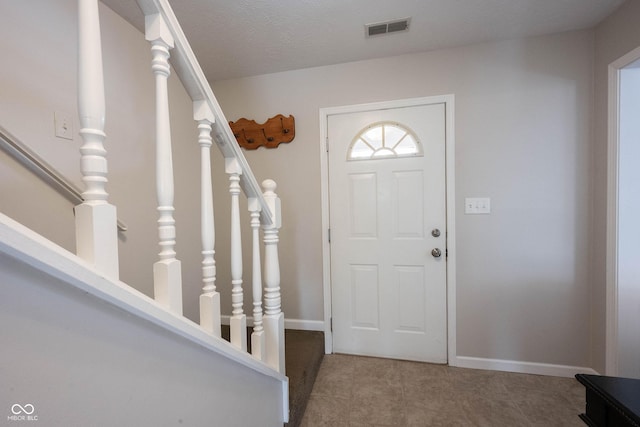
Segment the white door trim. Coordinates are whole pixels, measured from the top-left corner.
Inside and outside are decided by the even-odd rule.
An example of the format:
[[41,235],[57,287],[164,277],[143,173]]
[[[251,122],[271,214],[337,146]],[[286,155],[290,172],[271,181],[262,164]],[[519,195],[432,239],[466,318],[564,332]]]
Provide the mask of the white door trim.
[[325,353],[330,354],[333,350],[333,344],[331,326],[331,289],[330,246],[328,241],[329,219],[329,185],[327,144],[328,132],[328,119],[330,115],[406,107],[437,103],[445,103],[446,136],[445,147],[446,163],[446,222],[447,236],[446,241],[448,253],[447,266],[447,338],[448,361],[450,365],[454,365],[457,359],[456,346],[456,281],[455,218],[455,145],[454,122],[454,94],[437,96],[397,100],[345,106],[321,108],[319,112],[320,132],[321,188],[322,218],[322,236],[324,319]]
[[608,68],[608,141],[607,206],[606,259],[606,318],[605,359],[605,375],[616,376],[618,372],[618,201],[619,187],[618,183],[619,155],[619,101],[620,71],[628,65],[640,59],[640,46],[610,64]]

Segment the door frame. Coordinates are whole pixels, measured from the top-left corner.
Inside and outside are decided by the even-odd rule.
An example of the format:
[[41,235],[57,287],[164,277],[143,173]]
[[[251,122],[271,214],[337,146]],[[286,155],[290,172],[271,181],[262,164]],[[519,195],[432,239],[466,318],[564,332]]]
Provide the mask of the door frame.
[[331,319],[332,308],[331,303],[331,276],[329,230],[329,214],[328,131],[328,118],[332,115],[417,106],[428,104],[441,103],[445,104],[445,157],[446,225],[447,234],[446,238],[447,256],[446,274],[447,298],[447,358],[450,365],[456,360],[456,286],[455,213],[455,145],[454,112],[454,94],[415,98],[333,107],[319,108],[320,134],[321,185],[323,284],[325,353],[330,355],[333,351],[333,341]]
[[608,136],[607,201],[606,257],[606,285],[605,374],[612,376],[618,375],[618,322],[619,318],[618,307],[618,232],[619,178],[619,160],[620,138],[619,131],[620,75],[623,68],[640,59],[640,46],[610,64],[608,68],[608,120],[607,124]]

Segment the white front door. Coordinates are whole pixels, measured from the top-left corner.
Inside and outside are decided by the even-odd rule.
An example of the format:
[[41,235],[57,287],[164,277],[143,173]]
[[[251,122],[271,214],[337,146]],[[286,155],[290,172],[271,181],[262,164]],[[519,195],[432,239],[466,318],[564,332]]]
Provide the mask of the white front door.
[[328,145],[329,197],[333,347],[335,352],[441,363],[447,363],[446,281],[445,103],[435,103],[408,107],[328,115]]

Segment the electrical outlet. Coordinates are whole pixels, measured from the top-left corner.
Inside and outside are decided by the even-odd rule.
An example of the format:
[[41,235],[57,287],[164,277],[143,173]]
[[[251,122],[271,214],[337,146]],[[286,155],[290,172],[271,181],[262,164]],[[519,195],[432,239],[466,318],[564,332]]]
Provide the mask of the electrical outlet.
[[61,138],[70,140],[74,140],[73,129],[73,122],[70,115],[60,112],[55,112],[54,115],[55,132],[55,136]]
[[491,214],[490,198],[465,198],[465,214]]

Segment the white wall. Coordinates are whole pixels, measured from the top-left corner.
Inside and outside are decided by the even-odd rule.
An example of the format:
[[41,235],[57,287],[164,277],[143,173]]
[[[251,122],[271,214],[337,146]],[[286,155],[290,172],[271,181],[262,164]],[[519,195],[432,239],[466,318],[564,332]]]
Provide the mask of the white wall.
[[631,0],[626,2],[614,13],[597,26],[595,30],[594,80],[595,93],[593,109],[594,113],[593,127],[592,170],[593,191],[591,236],[593,241],[590,262],[591,266],[592,300],[592,350],[593,368],[600,372],[605,372],[606,278],[606,223],[607,201],[607,116],[608,65],[627,53],[640,46],[640,2]]
[[[82,142],[78,134],[76,77],[77,57],[77,2],[73,0],[31,0],[27,2],[0,0],[3,22],[0,28],[0,49],[3,55],[3,64],[0,68],[0,124],[26,144],[80,188],[79,148]],[[101,3],[100,7],[106,94],[106,144],[108,161],[110,202],[117,207],[119,217],[130,229],[119,238],[121,280],[153,297],[152,264],[159,258],[155,183],[154,114],[155,96],[149,45],[142,34]],[[199,152],[196,127],[192,119],[191,102],[177,77],[173,74],[169,80],[169,94],[171,101],[174,170],[177,190],[175,195],[178,257],[183,263],[185,315],[198,321],[198,296],[201,291],[201,247],[199,233]],[[67,249],[75,253],[74,225],[72,204],[0,151],[0,210]],[[62,111],[74,116],[74,141],[54,137],[53,111]]]
[[619,163],[619,211],[618,226],[619,230],[618,253],[618,303],[619,315],[618,330],[619,354],[618,375],[626,377],[640,378],[640,220],[640,170],[637,163],[640,158],[640,122],[638,118],[640,110],[640,59],[636,63],[622,70],[620,74],[620,140]]
[[10,417],[12,404],[32,404],[38,425],[53,426],[238,426],[282,426],[282,386],[280,381],[251,370],[181,337],[32,268],[2,253],[0,259],[0,338],[2,345],[0,356],[0,417]]
[[[590,366],[589,299],[589,150],[593,36],[589,30],[528,39],[515,40],[217,82],[212,86],[229,120],[245,117],[261,122],[278,113],[296,116],[296,140],[275,150],[260,150],[245,153],[257,177],[276,179],[284,210],[281,243],[283,306],[286,317],[321,321],[323,314],[321,238],[320,171],[319,108],[378,101],[454,93],[456,102],[455,121],[456,130],[457,324],[458,355],[581,366]],[[488,216],[464,216],[463,198],[476,196],[492,197],[492,214]],[[224,204],[215,215],[229,216]],[[225,237],[219,236],[218,247],[223,246]]]

